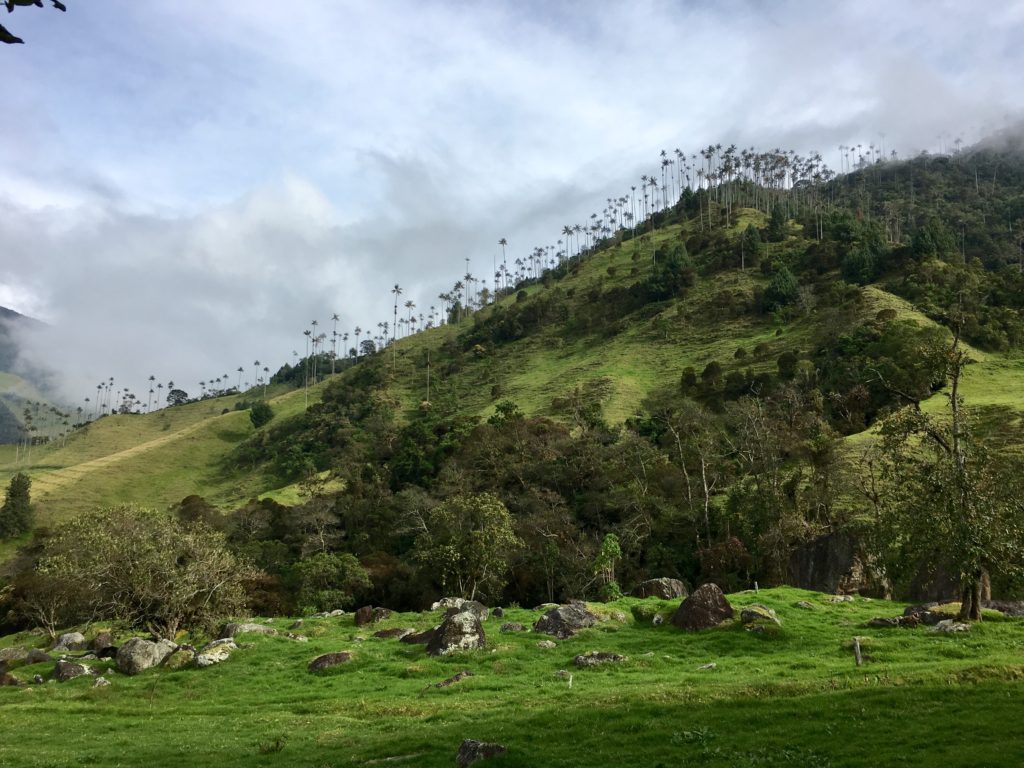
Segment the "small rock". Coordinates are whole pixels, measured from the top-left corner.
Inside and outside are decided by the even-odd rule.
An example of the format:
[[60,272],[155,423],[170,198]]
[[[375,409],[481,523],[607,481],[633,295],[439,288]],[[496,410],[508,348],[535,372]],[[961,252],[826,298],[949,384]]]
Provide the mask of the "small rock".
[[566,670],[562,669],[555,672],[554,675],[560,678],[566,678],[570,676],[570,673]]
[[304,620],[300,618],[294,622],[290,625],[287,629],[293,631],[301,628],[304,624]]
[[491,611],[491,615],[496,618],[504,618],[504,612],[501,607],[496,607]]
[[620,623],[625,623],[627,619],[626,615],[622,611],[614,610],[608,613],[608,618],[612,621]]
[[717,664],[713,662],[698,666],[698,670],[713,670],[717,668]]
[[500,632],[504,633],[521,632],[526,631],[526,627],[522,624],[518,622],[508,622],[501,625]]
[[54,678],[60,682],[65,682],[91,673],[91,669],[86,665],[63,660],[57,662],[54,671]]
[[261,635],[274,636],[278,635],[278,630],[263,624],[251,623],[228,623],[222,629],[219,639],[228,639],[244,633],[261,634]]
[[40,675],[36,673],[33,677],[32,683],[36,685],[40,685],[45,682],[44,678]]
[[463,670],[453,676],[435,684],[434,685],[435,688],[441,688],[448,687],[460,681],[469,676],[473,676],[473,672],[469,670]]
[[609,663],[620,663],[626,660],[626,657],[616,653],[606,652],[591,651],[585,654],[577,655],[574,659],[575,666],[579,668],[592,667]]
[[660,614],[655,614],[651,622],[653,626],[661,626],[664,622],[664,617]]
[[541,640],[536,643],[537,648],[544,650],[548,650],[556,648],[557,644],[553,641],[549,640]]
[[944,633],[953,633],[968,632],[971,628],[969,624],[959,622],[953,619],[946,619],[939,622],[932,627],[932,631]]
[[93,639],[90,644],[90,648],[94,651],[98,653],[114,645],[114,640],[112,632],[108,630],[101,630]]
[[299,642],[301,643],[308,642],[308,638],[305,636],[289,632],[285,636],[286,638],[295,642]]
[[52,660],[49,654],[39,649],[30,649],[25,657],[25,664],[30,665],[40,663],[46,663]]
[[795,607],[800,608],[804,610],[817,610],[816,606],[810,602],[805,600],[802,600],[795,603]]
[[754,629],[768,625],[782,626],[778,619],[774,610],[759,604],[753,604],[742,609],[740,616],[742,624],[749,629]]
[[335,652],[321,655],[310,662],[308,666],[309,673],[318,673],[350,662],[353,656],[352,652]]
[[93,688],[97,688],[109,686],[110,682],[104,677],[100,676],[95,679],[93,686]]
[[0,687],[19,687],[24,684],[13,675],[7,672],[0,673]]
[[222,662],[228,659],[232,653],[239,649],[234,641],[230,639],[220,639],[212,642],[203,647],[196,655],[194,661],[195,665],[200,668],[205,668]]
[[471,739],[467,739],[462,742],[457,754],[456,765],[460,768],[465,768],[481,760],[487,759],[507,753],[507,749],[504,745],[493,743],[486,743]]
[[51,650],[60,652],[67,651],[79,651],[84,650],[89,646],[84,635],[78,632],[66,633],[57,638]]
[[845,603],[854,601],[854,597],[851,595],[834,595],[829,598],[827,602],[834,604]]
[[388,619],[392,614],[392,610],[380,607],[364,606],[356,611],[354,621],[357,627],[372,623],[376,623]]

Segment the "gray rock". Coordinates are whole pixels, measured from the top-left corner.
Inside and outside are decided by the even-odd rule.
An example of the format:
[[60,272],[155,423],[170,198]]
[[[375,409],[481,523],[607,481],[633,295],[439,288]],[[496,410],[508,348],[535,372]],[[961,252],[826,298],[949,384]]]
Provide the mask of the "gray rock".
[[553,641],[549,640],[541,640],[536,643],[537,648],[544,650],[550,650],[556,648],[557,644]]
[[89,646],[84,635],[78,632],[66,633],[57,638],[51,650],[60,652],[67,651],[79,651],[84,650]]
[[93,639],[90,644],[91,651],[100,652],[114,645],[114,641],[113,634],[108,630],[102,630]]
[[427,644],[426,651],[428,655],[436,656],[483,648],[486,643],[486,637],[480,620],[473,612],[465,611],[446,617]]
[[319,673],[350,662],[353,656],[352,652],[335,652],[321,655],[311,661],[308,666],[309,673]]
[[953,619],[946,619],[939,622],[932,627],[932,631],[943,633],[955,633],[968,632],[971,628],[969,624],[960,622]]
[[664,617],[660,614],[655,614],[651,622],[653,626],[661,626],[664,622]]
[[451,616],[463,612],[469,612],[476,616],[481,621],[486,621],[489,615],[489,608],[477,601],[472,601],[468,600],[463,602],[460,606],[447,608],[445,616]]
[[442,610],[446,611],[451,608],[461,608],[464,603],[467,602],[465,599],[457,597],[444,597],[432,604],[430,610],[435,611]]
[[816,606],[810,602],[805,600],[802,600],[795,603],[795,607],[805,610],[817,610]]
[[456,765],[460,768],[465,768],[479,761],[505,754],[508,750],[504,745],[493,743],[487,743],[466,738],[461,744],[456,757]]
[[376,623],[388,619],[392,614],[392,610],[380,607],[364,606],[356,611],[354,621],[357,627],[372,623]]
[[159,665],[179,647],[171,641],[162,639],[155,642],[141,637],[136,637],[127,641],[119,648],[116,658],[116,665],[119,671],[128,675],[134,675],[151,668]]
[[589,651],[585,654],[577,655],[574,659],[574,663],[576,667],[581,668],[592,667],[610,663],[620,663],[625,661],[626,657],[619,654],[608,652]]
[[93,686],[95,688],[110,686],[110,682],[104,677],[100,676],[95,679]]
[[641,598],[656,597],[663,599],[671,599],[684,598],[688,595],[685,585],[682,581],[672,578],[662,577],[642,582],[635,587],[630,595]]
[[701,586],[681,603],[671,620],[674,625],[680,628],[688,630],[701,630],[714,627],[733,616],[733,609],[721,590],[717,585],[708,583]]
[[0,648],[0,663],[11,662],[19,663],[25,661],[28,652],[25,648],[19,647]]
[[829,603],[836,604],[850,602],[854,602],[854,597],[851,595],[832,595],[828,600]]
[[56,680],[60,682],[65,682],[91,673],[91,669],[86,665],[65,660],[57,661],[53,674]]
[[39,649],[30,649],[26,655],[24,660],[26,665],[51,662],[51,658],[49,654]]
[[522,624],[518,622],[507,622],[501,625],[500,630],[503,633],[521,632],[526,631],[526,627]]
[[196,655],[194,661],[195,665],[200,668],[204,668],[218,664],[228,659],[232,653],[239,648],[232,639],[221,639],[212,642],[203,647]]
[[288,630],[293,631],[300,629],[304,623],[303,619],[300,618],[294,622],[290,625],[289,624]]
[[270,636],[277,636],[279,631],[264,624],[251,623],[231,623],[224,625],[220,633],[220,639],[230,639],[240,634],[247,633],[258,634]]
[[717,668],[717,663],[712,662],[700,666],[696,669],[703,671],[707,671],[714,670]]
[[750,628],[763,627],[767,625],[782,626],[774,610],[759,604],[753,604],[742,609],[740,615],[741,622],[745,627]]
[[38,685],[44,684],[45,680],[40,674],[34,675],[32,680],[33,684]]
[[535,631],[564,639],[574,636],[580,630],[593,626],[598,622],[598,618],[586,608],[585,602],[574,601],[566,605],[557,606],[549,610],[536,621],[533,627]]

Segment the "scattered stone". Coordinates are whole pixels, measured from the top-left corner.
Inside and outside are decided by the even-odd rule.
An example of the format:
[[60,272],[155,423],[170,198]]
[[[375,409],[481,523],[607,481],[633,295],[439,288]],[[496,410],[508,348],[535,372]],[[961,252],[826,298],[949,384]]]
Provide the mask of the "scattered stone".
[[660,614],[655,614],[651,621],[653,626],[661,626],[664,622],[664,617]]
[[287,629],[291,631],[297,630],[301,628],[304,624],[304,620],[300,618],[291,624]]
[[526,627],[522,624],[518,622],[508,622],[501,625],[500,632],[504,633],[521,632],[526,631]]
[[671,599],[684,598],[688,595],[685,585],[680,579],[662,577],[642,582],[636,586],[630,596],[641,598],[656,597],[667,600]]
[[555,676],[561,678],[566,678],[570,677],[570,673],[566,670],[562,669],[564,670],[559,670],[554,673]]
[[812,603],[805,600],[801,600],[795,603],[795,607],[800,608],[804,610],[817,610],[817,607]]
[[431,606],[431,611],[445,610],[446,611],[451,608],[460,608],[466,601],[465,599],[456,597],[445,597],[435,602]]
[[453,676],[435,684],[434,685],[435,688],[442,688],[450,686],[455,683],[456,683],[469,676],[473,676],[473,672],[469,670],[463,670]]
[[457,768],[465,768],[481,760],[487,759],[507,753],[507,749],[504,745],[493,743],[486,743],[471,739],[466,739],[462,743],[457,754],[456,761]]
[[671,620],[674,625],[680,628],[688,630],[701,630],[715,627],[734,615],[733,609],[719,587],[711,582],[701,586],[681,603]]
[[557,644],[553,641],[549,640],[541,640],[536,643],[537,648],[543,650],[548,650],[556,648]]
[[95,679],[93,686],[93,688],[107,687],[111,683],[105,678],[101,676]]
[[406,636],[415,633],[415,630],[411,628],[394,628],[377,631],[373,635],[374,637],[382,639],[401,639]]
[[464,611],[445,618],[428,643],[426,650],[427,654],[432,656],[445,655],[457,652],[483,648],[487,642],[481,621],[472,611]]
[[0,687],[19,687],[24,684],[17,678],[8,672],[0,673]]
[[504,618],[504,612],[501,607],[496,607],[491,611],[491,615],[495,618]]
[[84,635],[78,632],[66,633],[58,637],[51,649],[58,652],[73,651],[80,651],[88,648],[88,644]]
[[707,670],[713,670],[717,668],[717,663],[712,662],[699,666],[697,669],[702,671]]
[[574,659],[574,663],[576,667],[581,668],[592,667],[609,663],[620,663],[625,661],[626,657],[619,654],[608,652],[589,651],[585,654],[577,655]]
[[334,609],[336,610],[320,612],[312,615],[308,618],[318,619],[338,617],[345,615],[345,611],[341,609]]
[[0,649],[0,664],[11,662],[19,663],[25,661],[29,652],[25,649],[20,647],[10,647],[6,648]]
[[558,603],[552,603],[548,602],[546,603],[542,603],[533,610],[540,611],[546,611],[552,608],[558,607]]
[[626,615],[622,611],[614,610],[608,613],[609,620],[614,621],[620,623],[625,623],[627,619]]
[[200,668],[205,668],[222,662],[228,659],[232,653],[238,649],[237,643],[230,639],[220,639],[212,642],[203,647],[196,655],[194,661],[195,665]]
[[116,658],[116,663],[118,670],[125,674],[134,675],[160,664],[177,649],[177,645],[168,640],[161,639],[155,642],[141,637],[135,637],[127,641],[119,648]]
[[36,673],[33,677],[32,683],[36,685],[40,685],[45,682],[44,678],[40,675]]
[[356,611],[354,620],[357,627],[372,623],[377,623],[390,617],[393,612],[389,609],[380,607],[364,606]]
[[854,601],[854,597],[851,595],[834,595],[829,598],[827,602],[834,604],[845,603]]
[[399,638],[399,642],[410,644],[428,644],[434,636],[439,628],[439,626],[419,632],[415,632],[403,636]]
[[64,682],[89,674],[91,670],[87,665],[63,660],[57,662],[54,671],[54,676],[57,681]]
[[774,610],[759,604],[753,604],[742,609],[740,614],[741,622],[748,630],[754,631],[763,630],[767,625],[781,626],[781,623],[777,617]]
[[26,665],[51,662],[51,658],[49,654],[39,649],[30,649],[27,653],[24,660]]
[[335,652],[321,655],[310,662],[307,669],[312,673],[319,673],[350,662],[353,656],[352,652]]
[[112,632],[108,630],[101,630],[93,639],[90,644],[90,649],[98,653],[114,645],[114,640]]
[[549,610],[536,621],[533,627],[535,631],[564,639],[574,636],[580,630],[594,626],[599,619],[587,609],[586,604],[580,601],[573,601],[566,605],[557,606]]
[[270,636],[274,636],[278,635],[278,631],[271,627],[262,624],[252,623],[229,623],[222,628],[219,639],[230,639],[240,634],[247,633],[258,634]]
[[944,633],[957,633],[970,631],[970,624],[959,622],[953,619],[946,619],[939,622],[933,626],[932,631]]

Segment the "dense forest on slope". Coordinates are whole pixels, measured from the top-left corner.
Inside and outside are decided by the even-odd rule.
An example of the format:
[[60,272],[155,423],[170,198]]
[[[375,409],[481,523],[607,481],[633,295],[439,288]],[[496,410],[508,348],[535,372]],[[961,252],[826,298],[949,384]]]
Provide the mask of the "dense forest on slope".
[[[229,546],[263,571],[250,591],[256,610],[272,613],[359,601],[414,608],[470,582],[477,598],[525,604],[576,597],[611,597],[645,577],[673,576],[695,583],[712,580],[729,589],[796,581],[820,588],[925,594],[987,577],[1005,594],[1018,590],[1019,552],[1002,549],[978,532],[1018,530],[1022,500],[1003,465],[1021,442],[1016,404],[970,410],[971,450],[956,448],[957,466],[972,469],[983,455],[993,474],[971,475],[971,499],[988,499],[993,487],[1003,489],[1010,507],[979,502],[977,518],[944,548],[881,525],[909,502],[883,491],[910,458],[941,453],[951,416],[933,399],[984,359],[1016,361],[1024,338],[1024,158],[1019,142],[1000,140],[949,156],[862,160],[847,174],[823,173],[820,161],[784,153],[710,152],[701,185],[683,185],[676,204],[629,215],[530,272],[525,269],[480,302],[445,295],[447,322],[344,360],[308,406],[260,427],[222,459],[220,470],[226,477],[259,474],[299,488],[298,504],[265,497],[226,511],[195,495],[177,505],[179,519],[221,530]],[[314,358],[325,371],[330,359],[323,355],[283,367],[271,381],[303,386]],[[848,550],[837,572],[804,578],[807,564],[821,551]],[[905,439],[875,440],[878,428],[897,416]],[[954,408],[954,445],[966,443]],[[982,553],[965,566],[962,550]],[[769,172],[767,157],[787,170]]]

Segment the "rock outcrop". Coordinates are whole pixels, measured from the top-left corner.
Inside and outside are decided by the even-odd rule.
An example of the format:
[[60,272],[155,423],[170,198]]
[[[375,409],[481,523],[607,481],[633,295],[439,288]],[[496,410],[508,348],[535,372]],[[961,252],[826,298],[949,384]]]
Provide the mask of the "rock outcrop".
[[701,630],[714,627],[733,616],[733,609],[721,590],[717,585],[709,583],[701,586],[682,602],[670,621],[679,628],[689,630]]

